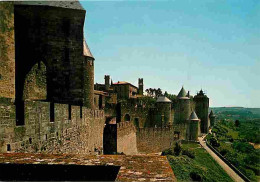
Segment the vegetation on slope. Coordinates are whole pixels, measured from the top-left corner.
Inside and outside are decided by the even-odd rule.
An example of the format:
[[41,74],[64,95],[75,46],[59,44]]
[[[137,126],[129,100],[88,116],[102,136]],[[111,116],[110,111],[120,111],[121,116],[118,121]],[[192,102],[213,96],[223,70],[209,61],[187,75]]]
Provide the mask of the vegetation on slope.
[[[260,148],[258,147],[260,142],[260,119],[245,119],[239,120],[225,119],[223,120],[219,120],[216,124],[212,129],[213,135],[208,135],[207,138],[214,147],[228,160],[235,166],[251,180],[254,181],[260,181]],[[214,145],[214,140],[218,141],[216,143]]]
[[228,181],[232,181],[232,180],[221,167],[217,163],[207,152],[206,150],[201,147],[198,143],[192,142],[182,142],[181,147],[181,152],[175,152],[179,150],[174,150],[176,147],[163,151],[163,155],[167,155],[167,157],[178,181],[208,181],[212,182],[223,181],[223,182]]

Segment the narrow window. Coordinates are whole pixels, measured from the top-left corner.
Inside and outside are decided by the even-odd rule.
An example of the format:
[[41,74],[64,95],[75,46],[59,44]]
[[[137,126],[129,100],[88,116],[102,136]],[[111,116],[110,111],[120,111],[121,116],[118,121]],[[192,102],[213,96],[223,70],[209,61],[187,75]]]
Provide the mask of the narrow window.
[[82,106],[80,106],[80,118],[82,118]]
[[16,104],[16,126],[19,126],[24,125],[24,101],[17,101]]
[[9,144],[7,144],[7,151],[11,151],[11,145]]
[[54,104],[52,101],[50,104],[50,122],[54,122],[54,117],[55,119],[54,112]]
[[71,105],[69,103],[68,110],[68,119],[71,120]]
[[32,144],[32,138],[29,138],[29,143]]

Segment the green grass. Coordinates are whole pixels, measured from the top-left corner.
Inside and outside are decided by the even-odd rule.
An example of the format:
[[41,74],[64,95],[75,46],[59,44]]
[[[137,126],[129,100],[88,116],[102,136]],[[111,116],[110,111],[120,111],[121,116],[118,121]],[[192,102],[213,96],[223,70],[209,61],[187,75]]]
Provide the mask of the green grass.
[[190,174],[191,172],[195,172],[201,176],[203,181],[211,181],[209,182],[219,181],[226,182],[233,181],[211,156],[209,155],[205,149],[201,148],[199,144],[195,143],[183,143],[182,146],[183,149],[187,149],[192,150],[195,152],[195,157],[196,158],[192,159],[185,155],[175,156],[169,155],[167,156],[171,166],[178,181],[191,181]]

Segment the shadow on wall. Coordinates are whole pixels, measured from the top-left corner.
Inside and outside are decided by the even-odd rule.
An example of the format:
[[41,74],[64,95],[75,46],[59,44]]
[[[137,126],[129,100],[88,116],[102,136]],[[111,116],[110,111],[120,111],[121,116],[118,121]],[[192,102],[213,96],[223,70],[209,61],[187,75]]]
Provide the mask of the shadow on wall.
[[[0,180],[9,181],[9,180],[28,181],[115,181],[120,168],[120,166],[96,166],[74,165],[60,165],[54,164],[56,165],[40,164],[0,164]],[[10,171],[12,171],[12,175],[10,175]]]

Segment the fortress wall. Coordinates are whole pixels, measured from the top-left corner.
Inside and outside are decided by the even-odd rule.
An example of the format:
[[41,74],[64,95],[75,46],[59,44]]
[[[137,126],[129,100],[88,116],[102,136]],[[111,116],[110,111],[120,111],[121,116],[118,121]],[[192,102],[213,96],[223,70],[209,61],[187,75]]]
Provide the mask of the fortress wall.
[[117,152],[121,153],[122,152],[125,154],[130,155],[137,154],[137,147],[136,130],[134,125],[133,122],[122,122],[117,124]]
[[1,11],[0,20],[1,18],[0,25],[0,86],[1,84],[0,91],[0,97],[14,98],[15,96],[15,51],[14,30],[14,6],[12,2],[1,2],[0,5],[0,13]]
[[[174,125],[173,127],[155,128],[141,128],[137,130],[137,146],[138,152],[143,153],[154,153],[161,152],[166,149],[170,148],[174,143],[174,141],[178,140],[179,139],[186,139],[186,133],[187,125],[182,124],[184,125]],[[179,132],[179,138],[177,133],[177,132]]]
[[51,104],[48,102],[31,101],[25,102],[25,125],[21,126],[16,126],[15,117],[15,106],[13,100],[4,98],[1,98],[0,103],[0,152],[7,152],[10,148],[10,152],[29,152],[33,153],[37,152],[42,153],[62,153],[85,154],[93,154],[102,151],[103,143],[103,133],[105,120],[104,115],[104,111],[100,110],[93,110],[82,107],[82,113],[80,106],[71,106],[71,120],[69,117],[69,105],[63,104],[54,104],[54,122],[51,122]]

